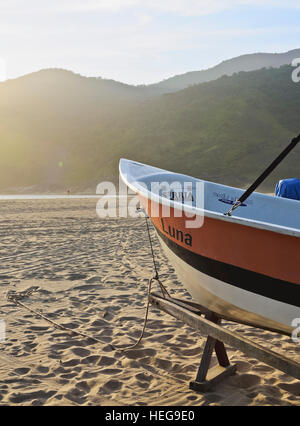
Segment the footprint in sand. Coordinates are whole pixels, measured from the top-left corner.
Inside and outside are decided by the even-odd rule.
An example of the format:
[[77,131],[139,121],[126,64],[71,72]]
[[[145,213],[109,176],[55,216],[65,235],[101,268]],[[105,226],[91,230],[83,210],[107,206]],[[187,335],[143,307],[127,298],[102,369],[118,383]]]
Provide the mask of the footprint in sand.
[[70,343],[66,343],[60,342],[62,343],[57,343],[51,346],[50,345],[50,350],[56,351],[61,350],[62,350],[66,349],[70,347]]
[[19,404],[23,404],[23,403],[38,399],[41,403],[45,404],[46,401],[50,398],[56,394],[56,391],[52,391],[46,392],[42,390],[38,390],[40,391],[25,393],[26,392],[20,393],[15,393],[10,396],[9,400],[13,403]]
[[28,328],[30,329],[28,330],[37,332],[39,331],[42,332],[48,331],[50,326],[32,326]]
[[213,394],[206,395],[205,398],[205,403],[206,405],[209,404],[220,402],[222,400],[222,396],[221,396],[217,394],[211,393]]
[[165,359],[157,358],[156,357],[154,364],[159,368],[167,371],[172,369],[173,365],[171,361]]
[[138,359],[146,356],[150,356],[154,357],[156,355],[157,351],[153,349],[144,349],[138,350],[138,349],[136,350],[130,350],[126,351],[126,354],[127,358],[134,359]]
[[239,374],[241,375],[236,375],[229,378],[228,377],[227,383],[229,383],[232,385],[243,389],[247,389],[260,384],[261,380],[261,379],[258,375],[250,374]]
[[252,366],[248,362],[240,361],[234,361],[235,366],[236,364],[237,370],[237,371],[241,373],[245,373],[250,370]]
[[82,405],[85,401],[87,397],[85,392],[82,390],[76,387],[71,389],[64,395],[64,397],[72,402],[74,402],[77,404]]
[[139,381],[144,382],[148,382],[148,383],[152,381],[153,376],[149,374],[150,375],[148,375],[144,373],[139,373],[135,375],[135,378]]
[[121,373],[123,371],[120,369],[116,369],[118,368],[114,369],[106,368],[104,369],[99,371],[100,374],[113,375]]
[[94,381],[90,380],[89,382],[84,380],[77,382],[75,388],[79,391],[81,395],[88,395],[91,391],[92,389],[95,385],[96,381]]
[[76,355],[80,357],[85,357],[89,356],[91,352],[89,350],[79,347],[74,347],[76,348],[71,348],[71,351]]
[[116,392],[122,388],[122,382],[118,380],[117,380],[112,379],[105,383],[105,385],[100,388],[99,389],[100,392],[101,390],[106,393]]
[[61,373],[60,378],[69,380],[77,376],[77,372],[67,372],[69,373],[62,374]]
[[87,278],[87,275],[85,274],[75,273],[71,273],[67,278],[67,279],[72,281],[79,280]]
[[273,386],[268,385],[264,385],[263,387],[264,393],[265,394],[270,397],[277,398],[281,398],[282,393],[280,389],[280,388]]
[[100,356],[96,356],[90,355],[92,356],[89,356],[85,358],[83,358],[80,362],[81,364],[90,365],[98,365],[101,358]]
[[109,366],[110,366],[116,363],[116,359],[111,357],[102,356],[99,362],[99,365],[108,367]]
[[13,373],[19,375],[23,376],[29,373],[30,369],[31,368],[19,368],[15,369]]
[[195,356],[200,355],[203,351],[199,346],[198,347],[186,349],[181,350],[181,354],[184,356]]
[[80,378],[85,380],[86,379],[91,379],[98,378],[99,376],[99,372],[90,372],[87,371],[83,372]]
[[80,360],[75,358],[64,362],[63,361],[61,365],[64,367],[68,368],[69,367],[73,367],[77,366],[80,362]]
[[295,396],[300,396],[300,383],[298,380],[297,382],[291,383],[279,383],[278,386],[279,388],[287,391],[291,394]]

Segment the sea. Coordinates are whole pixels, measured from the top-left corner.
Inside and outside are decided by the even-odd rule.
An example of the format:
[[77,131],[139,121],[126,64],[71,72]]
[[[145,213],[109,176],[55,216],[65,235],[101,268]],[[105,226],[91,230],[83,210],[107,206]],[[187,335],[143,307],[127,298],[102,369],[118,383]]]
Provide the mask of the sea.
[[[93,198],[98,199],[104,196],[102,195],[64,195],[48,194],[46,195],[0,195],[0,201],[3,200],[34,200],[67,199],[89,199]],[[113,198],[118,197],[116,198],[121,198],[125,196],[123,195],[105,195],[105,197]]]

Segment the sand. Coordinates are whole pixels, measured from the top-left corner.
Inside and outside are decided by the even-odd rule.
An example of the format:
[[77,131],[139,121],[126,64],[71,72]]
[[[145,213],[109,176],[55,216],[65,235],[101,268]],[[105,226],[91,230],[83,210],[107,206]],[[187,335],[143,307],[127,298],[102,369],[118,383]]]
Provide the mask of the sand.
[[[233,349],[228,350],[231,361],[237,364],[238,372],[207,394],[199,394],[189,390],[189,382],[195,378],[205,339],[198,333],[164,313],[151,309],[144,339],[137,348],[124,352],[114,348],[133,344],[138,338],[142,329],[147,297],[148,279],[153,276],[153,267],[144,219],[99,219],[96,214],[96,199],[66,200],[1,201],[1,220],[0,318],[6,321],[6,341],[0,344],[0,405],[98,405],[111,406],[134,405],[194,406],[207,405],[300,405],[300,382]],[[238,330],[245,336],[300,361],[300,346],[291,342],[290,338],[244,326],[227,324],[233,330]],[[57,323],[95,337],[99,342],[55,328],[49,323],[6,299],[7,291],[22,291],[33,286],[39,286],[38,291],[22,301],[30,308],[39,311]],[[153,232],[155,251],[162,280],[173,296],[189,297],[161,250]]]

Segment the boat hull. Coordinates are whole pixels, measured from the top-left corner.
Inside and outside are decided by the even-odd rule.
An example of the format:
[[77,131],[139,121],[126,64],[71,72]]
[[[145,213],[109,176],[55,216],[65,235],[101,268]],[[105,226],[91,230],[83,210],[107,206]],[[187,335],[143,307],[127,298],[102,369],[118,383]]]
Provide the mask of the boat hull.
[[[172,208],[169,217],[163,217],[161,204],[153,207],[153,201],[140,197],[141,202],[155,226],[162,248],[178,276],[194,300],[200,304],[223,317],[234,321],[285,334],[290,335],[292,331],[292,321],[300,316],[300,287],[296,267],[299,263],[299,239],[259,229],[249,232],[249,228],[215,219],[205,218],[202,227],[191,229],[185,227],[187,218]],[[158,217],[151,217],[151,211],[160,211]],[[293,252],[298,258],[298,264],[293,257]]]
[[195,301],[224,318],[289,335],[293,329],[292,322],[300,317],[300,202],[296,201],[254,192],[231,216],[224,214],[244,192],[240,189],[201,180],[192,177],[170,172],[130,160],[120,159],[120,174],[122,179],[129,188],[136,193],[156,229],[163,248],[178,276]]
[[192,267],[185,262],[170,249],[163,239],[158,237],[164,252],[170,263],[174,268],[179,278],[194,300],[206,308],[218,314],[223,318],[240,323],[249,325],[291,336],[292,330],[291,326],[285,325],[291,323],[292,319],[299,316],[299,309],[291,306],[283,303],[272,300],[232,286],[203,273]]

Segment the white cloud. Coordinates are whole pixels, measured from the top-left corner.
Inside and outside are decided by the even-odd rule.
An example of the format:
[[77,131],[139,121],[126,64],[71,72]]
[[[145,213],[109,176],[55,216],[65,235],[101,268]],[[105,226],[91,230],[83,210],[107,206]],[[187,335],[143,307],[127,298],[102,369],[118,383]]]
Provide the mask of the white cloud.
[[225,10],[229,10],[241,6],[250,6],[261,7],[266,6],[290,8],[295,8],[299,9],[300,5],[298,0],[287,0],[283,3],[282,0],[208,0],[163,0],[165,1],[153,0],[145,1],[141,0],[140,3],[145,5],[146,4],[150,7],[186,16],[193,15],[197,16],[216,13]]
[[52,0],[52,2],[45,3],[40,0],[28,0],[25,2],[22,0],[0,0],[0,13],[10,12],[17,14],[61,12],[62,13],[74,13],[98,11],[117,12],[134,9],[172,13],[183,16],[198,16],[216,13],[225,10],[229,10],[241,6],[250,6],[259,7],[268,6],[284,8],[300,9],[300,5],[299,0],[285,0],[283,3],[282,0]]
[[[214,65],[224,59],[255,51],[284,51],[293,48],[299,39],[300,26],[296,26],[295,19],[291,20],[294,26],[287,27],[286,18],[270,27],[270,19],[264,26],[259,19],[256,25],[255,17],[257,12],[266,13],[259,8],[265,6],[300,9],[300,2],[291,0],[282,1],[276,0],[53,0],[49,2],[37,0],[0,0],[0,56],[7,59],[9,77],[25,74],[33,70],[55,66],[71,69],[86,75],[97,75],[129,82],[149,82],[193,69],[199,69]],[[202,16],[249,5],[254,6],[254,12],[248,26],[247,19],[248,10],[236,14],[227,22],[223,16],[214,16],[214,19],[185,19],[189,16]],[[0,79],[4,69],[0,62]],[[290,17],[294,16],[295,12],[290,12]]]
[[283,2],[280,0],[85,0],[84,2],[80,0],[63,0],[58,3],[65,10],[67,10],[69,6],[71,11],[82,11],[103,10],[117,12],[127,9],[138,8],[149,10],[166,12],[186,16],[198,16],[216,13],[224,10],[233,9],[240,6],[267,6],[289,8],[300,8],[299,0],[287,0]]

